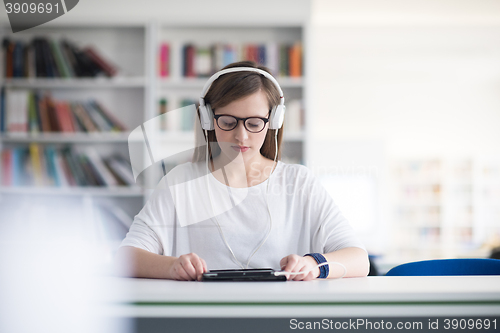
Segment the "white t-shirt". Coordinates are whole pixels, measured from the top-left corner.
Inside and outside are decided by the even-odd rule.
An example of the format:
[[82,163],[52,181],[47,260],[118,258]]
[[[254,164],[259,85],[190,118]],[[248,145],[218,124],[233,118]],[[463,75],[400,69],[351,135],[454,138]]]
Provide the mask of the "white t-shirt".
[[[205,260],[209,269],[224,269],[241,268],[230,252],[229,247],[239,261],[245,268],[250,257],[249,268],[257,268],[268,267],[280,270],[279,261],[284,257],[291,254],[302,255],[313,252],[326,253],[349,247],[364,248],[351,227],[329,194],[305,166],[280,162],[269,179],[258,185],[246,188],[229,187],[218,181],[212,174],[208,173],[204,162],[182,164],[173,169],[167,176],[163,177],[145,206],[135,218],[133,223],[121,246],[134,246],[160,255],[177,256],[193,252]],[[269,210],[272,217],[272,227],[266,203],[266,193],[268,193]],[[267,235],[267,240],[262,244]]]

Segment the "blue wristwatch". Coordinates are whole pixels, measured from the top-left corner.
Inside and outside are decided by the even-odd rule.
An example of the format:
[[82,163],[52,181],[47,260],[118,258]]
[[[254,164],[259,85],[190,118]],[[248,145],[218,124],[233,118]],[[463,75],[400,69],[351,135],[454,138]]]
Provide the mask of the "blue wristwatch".
[[[303,255],[306,256],[310,256],[314,258],[318,264],[324,263],[328,261],[326,259],[322,254],[318,253],[310,253],[308,254]],[[320,276],[319,274],[318,278],[326,279],[328,277],[329,273],[329,265],[324,265],[319,267],[320,271]]]

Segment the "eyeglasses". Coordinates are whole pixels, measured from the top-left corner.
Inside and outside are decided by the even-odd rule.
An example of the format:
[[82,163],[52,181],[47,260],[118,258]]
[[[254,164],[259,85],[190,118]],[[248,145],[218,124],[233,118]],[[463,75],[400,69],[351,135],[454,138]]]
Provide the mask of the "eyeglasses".
[[246,130],[252,133],[258,133],[262,131],[269,120],[268,118],[255,117],[241,118],[230,115],[214,115],[217,124],[220,129],[226,131],[230,131],[236,128],[239,120],[243,121],[244,126]]

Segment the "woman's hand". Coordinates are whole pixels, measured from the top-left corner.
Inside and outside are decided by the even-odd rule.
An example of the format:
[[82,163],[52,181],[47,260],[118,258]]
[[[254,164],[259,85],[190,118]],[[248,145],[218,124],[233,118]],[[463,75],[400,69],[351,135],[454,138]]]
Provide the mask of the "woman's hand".
[[304,272],[314,268],[313,270],[307,273],[290,275],[288,274],[286,275],[288,280],[303,281],[308,281],[316,279],[320,274],[320,270],[315,259],[309,256],[303,257],[295,254],[291,254],[281,259],[280,264],[281,270],[288,272]]
[[188,281],[197,280],[201,282],[202,274],[208,271],[207,267],[206,262],[195,253],[191,253],[182,255],[173,262],[169,269],[169,274],[170,278],[176,280]]

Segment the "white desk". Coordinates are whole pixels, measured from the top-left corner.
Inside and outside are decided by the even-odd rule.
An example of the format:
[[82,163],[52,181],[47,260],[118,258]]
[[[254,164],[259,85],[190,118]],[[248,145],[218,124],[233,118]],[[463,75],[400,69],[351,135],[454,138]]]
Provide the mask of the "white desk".
[[148,279],[109,278],[105,281],[119,292],[111,298],[111,305],[107,308],[112,315],[135,317],[285,317],[341,317],[384,316],[400,317],[417,316],[500,316],[500,276],[450,276],[448,277],[383,277],[349,278],[337,280],[318,280],[307,282],[189,282]]

